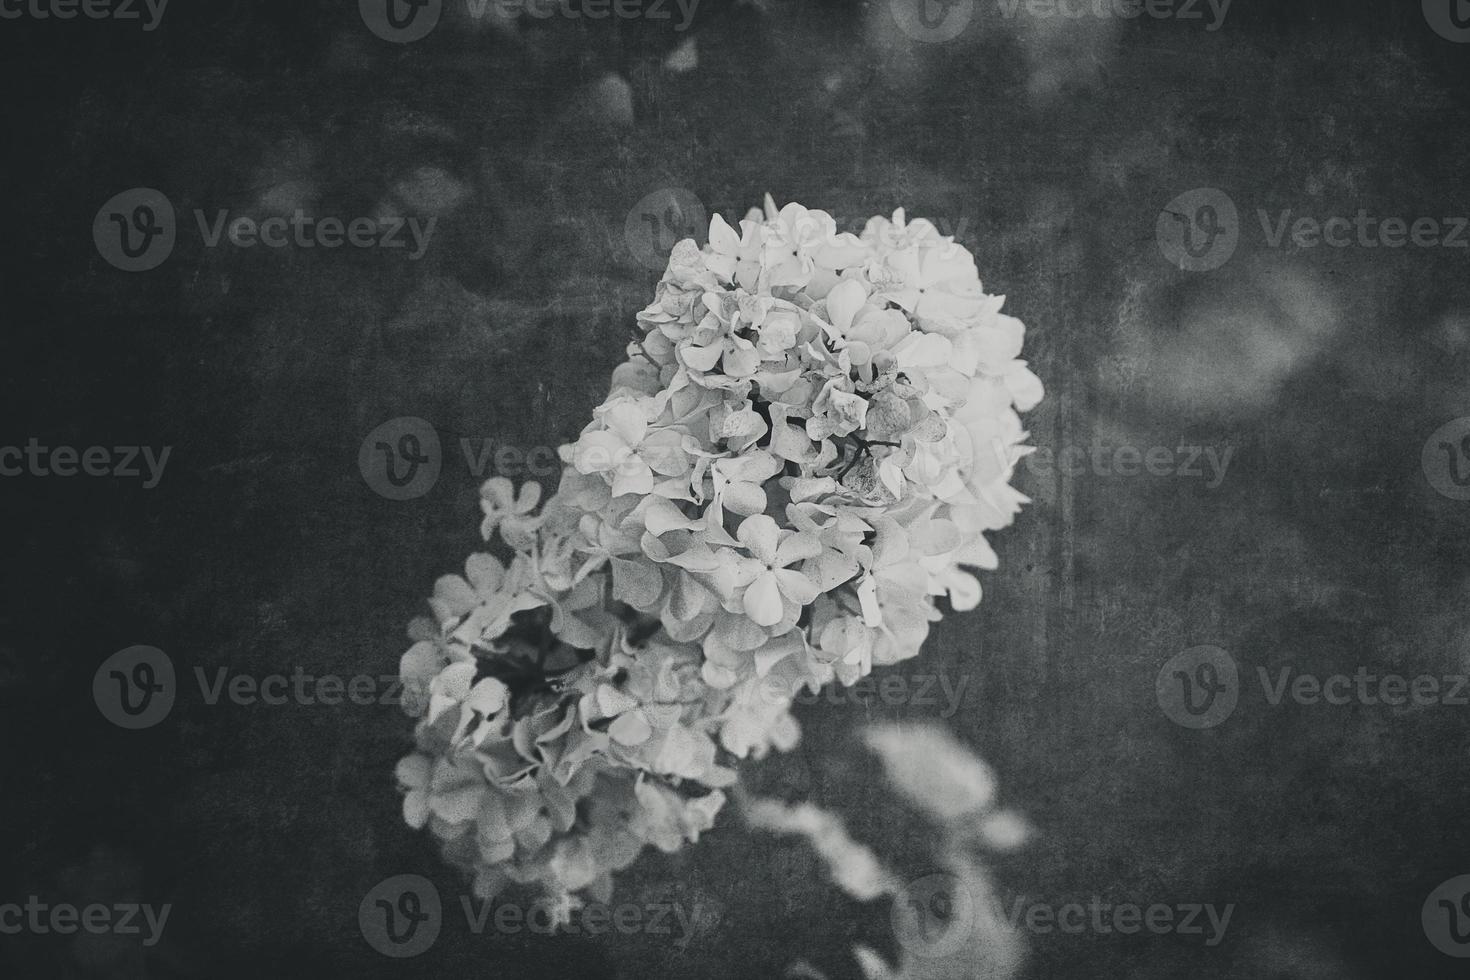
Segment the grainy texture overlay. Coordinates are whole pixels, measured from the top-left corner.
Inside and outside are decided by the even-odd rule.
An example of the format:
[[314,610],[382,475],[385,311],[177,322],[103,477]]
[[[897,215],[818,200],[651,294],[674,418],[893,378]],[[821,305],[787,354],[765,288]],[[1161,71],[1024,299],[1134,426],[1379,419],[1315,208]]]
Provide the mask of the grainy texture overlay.
[[[405,826],[393,773],[411,730],[394,699],[405,624],[480,540],[480,484],[493,475],[556,485],[556,446],[575,439],[603,395],[675,243],[773,198],[829,211],[841,232],[901,206],[972,250],[985,285],[1027,324],[1025,356],[1047,389],[1013,482],[1033,501],[993,542],[1000,558],[977,611],[947,613],[918,656],[856,687],[802,697],[800,747],[745,768],[752,792],[829,807],[921,896],[938,867],[926,829],[855,734],[868,722],[936,723],[992,765],[1004,800],[1033,834],[992,866],[1000,909],[1024,939],[1023,978],[1225,978],[1462,977],[1470,944],[1470,521],[1470,7],[1460,0],[911,0],[361,1],[0,0],[0,69],[6,76],[0,291],[0,505],[7,537],[1,585],[0,975],[7,977],[860,977],[854,943],[895,954],[893,902],[848,899],[801,840],[751,831],[729,812],[693,847],[645,855],[619,878],[602,927],[548,935],[532,909],[483,905],[426,836]],[[412,917],[391,883],[420,875],[441,906],[423,948],[393,948],[364,925],[379,899]]]

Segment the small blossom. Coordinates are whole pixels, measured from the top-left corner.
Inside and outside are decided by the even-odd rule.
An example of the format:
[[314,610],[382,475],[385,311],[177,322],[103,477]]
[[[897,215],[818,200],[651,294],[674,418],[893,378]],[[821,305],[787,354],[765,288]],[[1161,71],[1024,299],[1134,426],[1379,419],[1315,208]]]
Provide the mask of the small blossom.
[[517,496],[512,482],[502,477],[493,477],[482,486],[480,503],[484,518],[480,531],[482,538],[488,541],[498,527],[506,543],[519,550],[529,550],[534,540],[535,520],[529,516],[536,508],[541,496],[541,485],[535,482],[526,482]]
[[814,600],[819,593],[815,584],[802,572],[793,570],[788,566],[817,556],[823,550],[820,541],[811,535],[781,530],[774,520],[764,514],[746,518],[739,527],[737,538],[753,557],[744,563],[744,571],[751,579],[744,593],[743,608],[753,622],[761,626],[773,626],[785,616],[787,605],[803,606]]

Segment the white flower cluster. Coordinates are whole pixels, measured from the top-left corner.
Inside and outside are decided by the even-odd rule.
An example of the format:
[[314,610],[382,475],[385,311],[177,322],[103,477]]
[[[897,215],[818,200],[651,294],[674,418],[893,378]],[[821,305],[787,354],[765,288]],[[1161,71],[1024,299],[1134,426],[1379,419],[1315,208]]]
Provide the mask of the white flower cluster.
[[1007,526],[1026,499],[1008,484],[1027,437],[1018,414],[1040,402],[1043,387],[1020,358],[1024,329],[981,285],[972,255],[925,220],[873,218],[861,236],[838,233],[831,215],[792,204],[778,211],[769,201],[733,228],[716,215],[706,248],[680,241],[608,396],[576,443],[560,450],[567,467],[557,492],[538,509],[540,487],[490,480],[483,492],[484,535],[509,545],[509,562],[481,553],[435,587],[433,620],[416,621],[402,668],[418,749],[398,765],[408,823],[433,828],[449,861],[473,873],[477,891],[488,898],[509,883],[535,884],[559,898],[580,891],[605,901],[615,874],[648,844],[673,852],[711,827],[739,759],[793,747],[800,734],[788,708],[803,688],[855,683],[874,668],[916,656],[944,595],[956,610],[975,607],[981,588],[968,569],[997,567],[984,533]]

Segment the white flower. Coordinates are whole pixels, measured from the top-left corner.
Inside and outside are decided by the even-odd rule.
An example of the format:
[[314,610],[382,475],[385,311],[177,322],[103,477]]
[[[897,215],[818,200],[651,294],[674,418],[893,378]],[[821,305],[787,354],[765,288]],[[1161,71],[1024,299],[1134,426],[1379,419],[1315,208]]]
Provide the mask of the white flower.
[[676,427],[658,428],[651,425],[652,399],[617,398],[602,407],[600,421],[605,428],[588,428],[573,449],[573,465],[583,474],[601,474],[608,479],[614,496],[654,493],[656,476],[675,477],[688,472],[690,464],[683,448],[685,433]]
[[541,487],[539,483],[529,481],[523,485],[519,497],[515,493],[513,484],[505,477],[493,477],[481,487],[481,506],[484,517],[481,527],[481,537],[488,541],[498,527],[505,541],[517,550],[528,550],[533,545],[536,522],[530,515],[540,501]]
[[750,580],[743,597],[743,608],[753,622],[761,626],[771,626],[781,621],[788,605],[803,606],[814,600],[819,593],[814,583],[804,574],[788,567],[822,553],[821,542],[811,535],[781,530],[774,520],[764,515],[756,515],[743,520],[737,532],[738,539],[753,557],[742,564],[744,572]]
[[[998,565],[984,533],[1007,525],[1025,500],[1010,484],[1016,463],[1029,451],[1019,415],[1041,399],[1041,384],[1021,357],[1024,328],[983,291],[971,254],[923,220],[874,218],[860,238],[839,232],[831,214],[768,200],[735,228],[715,216],[706,248],[679,242],[605,399],[577,440],[559,451],[565,467],[557,490],[540,508],[540,486],[493,478],[481,490],[482,536],[498,534],[512,556],[472,555],[463,574],[441,577],[429,602],[436,619],[416,621],[399,665],[417,750],[398,765],[406,823],[436,836],[447,861],[473,874],[475,893],[488,899],[509,883],[536,884],[568,915],[576,892],[607,898],[613,878],[647,846],[676,851],[708,829],[738,773],[720,760],[790,750],[801,736],[790,710],[796,691],[856,682],[877,667],[918,655],[944,595],[958,611],[978,604],[982,588],[973,571]],[[870,738],[905,793],[945,821],[975,819],[971,838],[997,846],[1018,841],[1023,830],[990,808],[990,776],[935,738],[880,731]],[[811,810],[767,814],[773,824],[811,837],[852,893],[871,898],[890,884],[840,829]]]
[[958,245],[911,247],[889,253],[881,262],[889,284],[879,290],[877,297],[896,303],[915,318],[917,326],[922,330],[948,334],[957,330],[991,310],[998,309],[1004,298],[987,296],[983,291],[972,255]]

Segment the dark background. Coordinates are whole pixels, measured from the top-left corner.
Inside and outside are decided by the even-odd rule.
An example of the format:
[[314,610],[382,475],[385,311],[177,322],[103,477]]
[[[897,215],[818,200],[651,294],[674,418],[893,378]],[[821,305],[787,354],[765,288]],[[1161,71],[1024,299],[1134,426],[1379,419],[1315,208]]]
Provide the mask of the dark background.
[[[715,911],[683,949],[660,937],[478,937],[451,923],[432,951],[406,963],[382,959],[357,934],[357,902],[381,878],[415,871],[460,894],[426,838],[403,827],[391,772],[410,731],[396,707],[212,706],[185,695],[161,726],[127,733],[105,722],[90,697],[93,671],[117,649],[151,643],[182,671],[392,673],[431,584],[477,546],[477,478],[450,458],[434,491],[412,502],[385,501],[358,472],[358,446],[384,420],[421,415],[442,433],[529,448],[570,439],[586,420],[658,275],[629,255],[624,221],[648,192],[680,186],[732,220],[767,192],[854,220],[902,205],[949,223],[1028,329],[1027,352],[1049,395],[1027,421],[1037,445],[1233,446],[1226,480],[1018,473],[1034,504],[996,542],[1002,561],[977,612],[946,618],[919,659],[890,672],[968,677],[964,706],[947,720],[928,705],[806,706],[802,747],[753,774],[759,788],[840,808],[859,835],[917,877],[930,872],[921,833],[853,744],[857,725],[880,717],[943,721],[997,768],[1004,795],[1038,830],[1029,847],[995,866],[1005,891],[1039,900],[1236,904],[1226,942],[1208,949],[1198,937],[1034,936],[1027,977],[1349,978],[1464,975],[1424,937],[1419,906],[1438,883],[1469,871],[1467,707],[1270,706],[1248,693],[1233,718],[1208,732],[1177,728],[1157,707],[1154,675],[1174,653],[1209,642],[1254,668],[1445,675],[1470,671],[1470,505],[1436,494],[1419,466],[1428,434],[1470,411],[1470,282],[1466,250],[1265,247],[1254,214],[1470,215],[1466,161],[1470,51],[1431,32],[1417,3],[1236,1],[1218,32],[1193,21],[1007,21],[983,0],[967,33],[947,44],[917,44],[896,33],[885,4],[707,2],[696,17],[698,67],[673,72],[663,58],[686,38],[651,23],[548,21],[510,33],[448,21],[427,40],[399,48],[368,34],[351,3],[175,1],[156,33],[110,22],[0,21],[5,105],[0,444],[174,446],[163,483],[24,477],[0,480],[6,542],[0,605],[1,897],[174,903],[160,947],[0,936],[0,975],[22,977],[489,976],[771,978],[802,956],[841,976],[852,941],[884,946],[888,909],[846,902],[796,846],[726,825],[677,858],[649,855],[620,883],[619,901],[677,900]],[[104,200],[136,185],[161,188],[178,208],[260,214],[285,202],[336,215],[371,215],[386,201],[442,217],[423,261],[372,252],[202,248],[188,218],[169,262],[146,275],[117,272],[92,247],[91,222]],[[1160,209],[1191,187],[1220,187],[1240,206],[1243,242],[1233,260],[1210,274],[1171,268],[1154,238]]]

